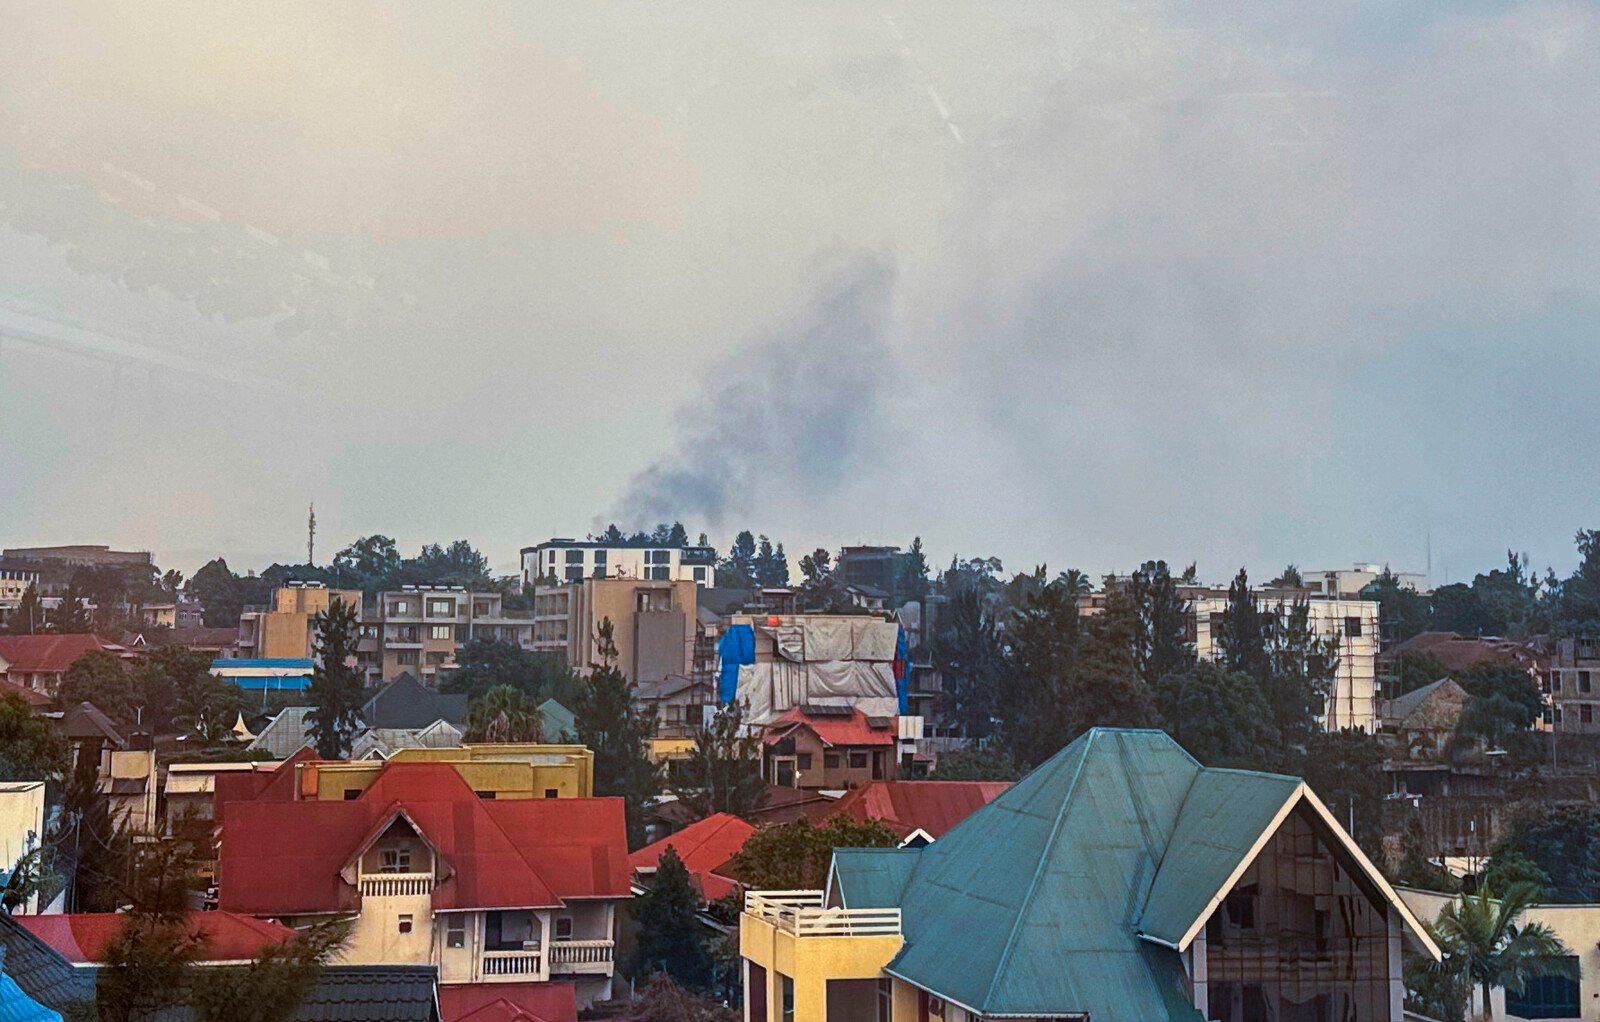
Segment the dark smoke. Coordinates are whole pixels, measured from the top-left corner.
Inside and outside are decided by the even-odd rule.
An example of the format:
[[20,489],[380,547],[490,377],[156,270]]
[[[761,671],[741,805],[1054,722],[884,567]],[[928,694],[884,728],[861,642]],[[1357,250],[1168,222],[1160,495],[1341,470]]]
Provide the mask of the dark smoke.
[[731,515],[752,506],[759,488],[798,495],[826,494],[847,478],[876,422],[892,358],[885,332],[896,274],[892,259],[880,254],[857,253],[827,260],[810,295],[768,332],[756,335],[707,372],[702,394],[679,410],[671,451],[632,479],[614,517],[637,527],[674,519],[720,525]]

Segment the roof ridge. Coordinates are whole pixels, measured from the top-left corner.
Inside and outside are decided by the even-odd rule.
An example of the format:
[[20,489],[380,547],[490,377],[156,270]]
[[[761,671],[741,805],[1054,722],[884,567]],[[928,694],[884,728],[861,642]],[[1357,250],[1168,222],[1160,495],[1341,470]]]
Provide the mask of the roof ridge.
[[[1150,884],[1139,910],[1139,919],[1142,921],[1149,907],[1149,900],[1155,888],[1155,878],[1160,875],[1167,855],[1170,851],[1181,820],[1198,783],[1213,768],[1201,767],[1193,774],[1174,815],[1172,829],[1164,846],[1160,858],[1156,861]],[[1246,774],[1251,771],[1232,771]],[[1182,745],[1174,740],[1174,744]]]
[[1089,729],[1083,737],[1087,740],[1070,782],[1066,796],[1062,801],[1052,825],[1050,834],[1041,851],[1035,870],[1014,921],[983,997],[984,1005],[974,1005],[982,1012],[994,996],[995,989],[1006,969],[1028,908],[1037,889],[1047,861],[1057,841],[1068,810],[1078,792],[1078,783],[1087,764],[1100,728]]

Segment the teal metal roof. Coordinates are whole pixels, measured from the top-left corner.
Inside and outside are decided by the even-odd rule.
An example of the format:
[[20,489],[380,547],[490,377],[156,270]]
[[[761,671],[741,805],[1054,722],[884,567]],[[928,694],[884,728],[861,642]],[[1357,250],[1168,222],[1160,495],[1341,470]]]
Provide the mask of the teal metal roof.
[[1181,809],[1177,824],[1144,904],[1138,931],[1165,943],[1179,946],[1193,924],[1209,914],[1211,902],[1301,786],[1299,778],[1235,770],[1205,769],[1195,779]]
[[920,847],[899,849],[837,849],[834,854],[836,881],[833,891],[838,897],[838,906],[851,909],[866,908],[890,908],[901,904],[907,882],[915,870],[921,851]]

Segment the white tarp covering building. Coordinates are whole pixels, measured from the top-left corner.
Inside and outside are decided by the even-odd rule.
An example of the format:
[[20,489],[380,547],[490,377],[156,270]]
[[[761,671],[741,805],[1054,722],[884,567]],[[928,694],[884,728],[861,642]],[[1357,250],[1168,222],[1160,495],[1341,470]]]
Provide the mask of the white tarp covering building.
[[899,711],[894,663],[899,633],[898,623],[865,616],[833,615],[755,616],[732,617],[730,625],[748,625],[755,635],[754,662],[739,665],[736,699],[746,706],[746,721],[760,726],[798,705],[856,706],[869,716],[896,716]]

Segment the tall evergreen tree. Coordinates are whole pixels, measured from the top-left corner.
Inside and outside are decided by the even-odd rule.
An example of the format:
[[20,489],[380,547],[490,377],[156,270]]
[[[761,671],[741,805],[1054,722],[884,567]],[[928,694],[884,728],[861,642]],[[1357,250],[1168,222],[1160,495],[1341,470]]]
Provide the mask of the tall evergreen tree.
[[612,622],[606,617],[597,628],[598,663],[593,665],[587,683],[580,686],[573,707],[579,741],[594,753],[595,794],[619,797],[624,801],[630,848],[642,846],[644,830],[642,815],[646,803],[662,792],[661,768],[649,757],[649,746],[658,726],[653,711],[641,710],[633,701],[630,687],[616,665],[617,653]]
[[693,887],[689,872],[675,851],[669,847],[663,854],[644,894],[634,900],[631,910],[638,927],[631,972],[637,977],[663,971],[685,987],[704,989],[712,980],[713,963],[707,940],[708,929],[698,920],[699,899]]
[[86,597],[76,575],[75,575],[62,599],[56,622],[56,631],[65,634],[81,634],[90,632],[92,628],[91,615],[85,603]]
[[314,617],[316,662],[308,694],[312,701],[312,709],[307,713],[308,733],[315,745],[319,756],[325,759],[340,759],[347,754],[357,725],[362,693],[360,677],[351,661],[355,658],[358,639],[356,608],[335,596],[327,610]]
[[674,521],[668,533],[666,545],[681,548],[688,545],[688,536],[684,525],[680,522]]
[[29,584],[22,596],[17,607],[7,614],[4,631],[8,634],[17,635],[41,634],[45,628],[45,616],[36,584]]
[[719,588],[747,589],[756,586],[756,565],[757,547],[754,533],[744,529],[737,534],[727,556],[718,563],[716,571],[716,583]]
[[1228,602],[1221,619],[1218,633],[1213,637],[1222,659],[1230,671],[1243,673],[1259,679],[1266,677],[1270,669],[1268,650],[1269,623],[1258,607],[1256,595],[1250,587],[1246,570],[1242,568],[1229,587]]
[[759,539],[758,551],[753,562],[753,572],[755,584],[762,587],[786,587],[789,583],[789,566],[781,543],[774,547],[769,538],[763,534]]
[[907,551],[899,557],[896,565],[895,590],[895,604],[911,601],[924,601],[928,593],[929,585],[928,575],[929,565],[920,536],[916,536]]
[[994,614],[988,600],[974,589],[967,588],[952,594],[938,619],[938,628],[932,643],[933,662],[941,672],[944,688],[944,703],[951,722],[969,739],[981,739],[990,735],[998,708],[999,686],[1006,664]]
[[1024,592],[1020,606],[1013,610],[1002,637],[1006,646],[1006,660],[999,691],[996,713],[1000,721],[1002,740],[1019,764],[1030,768],[1051,756],[1075,736],[1067,733],[1078,718],[1072,701],[1081,629],[1076,600],[1063,585],[1050,584]]
[[1194,664],[1195,654],[1187,635],[1192,617],[1191,605],[1178,594],[1177,584],[1164,560],[1146,561],[1133,575],[1129,583],[1131,601],[1137,616],[1134,646],[1135,667],[1143,681],[1152,687],[1163,677],[1188,670]]
[[1338,646],[1336,638],[1319,638],[1311,625],[1308,600],[1300,596],[1287,609],[1281,604],[1259,617],[1265,628],[1267,661],[1265,673],[1255,675],[1261,682],[1279,744],[1275,770],[1298,773],[1301,760],[1320,724],[1337,670]]
[[841,603],[841,589],[835,573],[830,552],[824,548],[818,548],[811,553],[802,557],[799,566],[803,579],[799,593],[801,608],[808,611],[830,611]]
[[748,816],[759,809],[766,792],[766,783],[760,772],[762,742],[759,731],[745,727],[742,707],[737,701],[720,706],[710,724],[696,733],[694,750],[688,759],[680,762],[678,776],[671,787],[679,802],[698,819],[718,813]]

